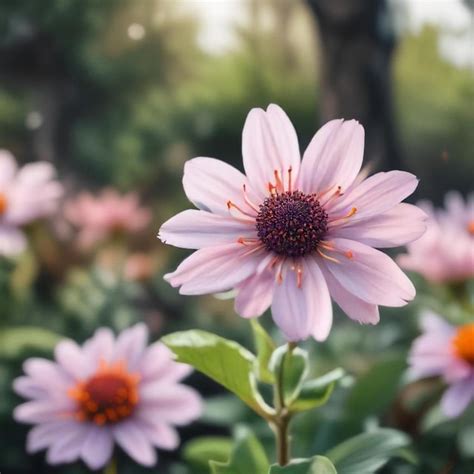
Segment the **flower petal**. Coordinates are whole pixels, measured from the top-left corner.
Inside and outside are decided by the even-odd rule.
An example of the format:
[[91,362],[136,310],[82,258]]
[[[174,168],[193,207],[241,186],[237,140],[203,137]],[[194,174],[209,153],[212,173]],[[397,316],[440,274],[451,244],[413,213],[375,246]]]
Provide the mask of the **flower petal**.
[[[354,295],[368,303],[387,306],[402,306],[415,297],[416,291],[412,283],[390,257],[383,253],[359,242],[339,238],[335,238],[330,241],[337,250],[332,256],[337,259],[338,263],[324,260],[325,265],[341,286]],[[351,255],[349,259],[345,254]]]
[[350,318],[358,322],[365,324],[377,324],[380,318],[379,314],[378,305],[367,303],[366,301],[362,300],[348,291],[341,285],[323,265],[320,266],[326,279],[331,296],[345,314]]
[[304,153],[298,185],[304,193],[324,192],[339,185],[344,191],[351,185],[361,169],[364,149],[364,129],[356,120],[344,121],[340,119],[328,122],[315,135]]
[[93,470],[102,468],[111,459],[113,448],[113,435],[108,427],[91,426],[83,443],[80,454],[82,458],[89,468]]
[[258,201],[252,193],[247,178],[240,171],[224,162],[213,158],[199,157],[186,162],[184,169],[183,186],[188,199],[196,205],[199,209],[228,217],[229,216],[228,201],[231,201],[245,211],[254,214],[256,212],[245,202],[244,195],[244,184],[251,199]]
[[91,372],[95,371],[100,361],[111,362],[114,352],[115,340],[113,332],[108,328],[98,328],[95,332],[93,336],[84,343],[83,350],[88,362],[88,371]]
[[13,383],[13,388],[16,393],[21,396],[26,398],[35,399],[39,399],[49,397],[48,392],[45,387],[36,382],[33,378],[26,376],[20,376],[15,379]]
[[137,416],[145,421],[156,422],[164,422],[176,425],[183,425],[188,424],[198,418],[201,414],[203,409],[202,400],[198,393],[193,389],[187,386],[180,384],[174,385],[158,381],[140,387],[140,397],[142,401],[141,407],[137,411]]
[[128,455],[138,463],[145,466],[152,466],[156,463],[157,459],[156,453],[145,433],[141,430],[138,424],[132,420],[116,424],[112,429],[115,438],[117,442]]
[[58,437],[50,446],[47,452],[47,462],[52,465],[71,462],[75,461],[79,456],[84,439],[90,427],[87,424],[76,423],[70,426],[68,430],[60,429],[58,432]]
[[358,241],[369,246],[380,248],[387,248],[400,246],[416,240],[422,236],[426,230],[426,213],[417,207],[406,203],[402,203],[387,212],[364,219],[353,222],[351,218],[343,222],[343,226],[337,225],[330,227],[329,236],[339,237]]
[[236,242],[240,237],[245,238],[257,238],[255,224],[247,223],[230,216],[224,216],[204,211],[196,210],[186,210],[176,215],[164,223],[160,229],[159,236],[162,242],[171,245],[178,247],[192,249],[197,249],[208,246]]
[[14,178],[17,171],[17,165],[14,157],[8,150],[0,149],[0,186],[3,188],[10,184],[10,183]]
[[251,275],[256,270],[264,252],[263,250],[253,250],[246,246],[238,243],[234,243],[212,247],[206,247],[196,251],[179,265],[175,272],[165,275],[165,279],[174,287],[180,287],[180,294],[191,295],[214,293],[230,289]]
[[27,243],[26,237],[22,231],[12,226],[6,225],[0,225],[0,256],[3,255],[9,257],[18,255],[26,249]]
[[166,423],[158,423],[143,423],[143,429],[147,437],[151,443],[159,448],[167,450],[172,450],[176,449],[179,445],[180,439],[177,430],[168,424]]
[[450,417],[457,417],[465,410],[474,398],[474,377],[472,377],[453,384],[445,393],[441,401],[441,407],[443,412]]
[[300,164],[300,154],[298,140],[294,127],[286,114],[279,106],[272,104],[265,111],[258,108],[252,109],[248,115],[243,129],[242,144],[243,161],[246,174],[254,190],[258,193],[259,197],[265,197],[268,193],[268,183],[275,183],[275,171],[280,172],[280,178],[288,191],[289,177],[288,169],[292,168],[291,179],[293,185],[298,175]]
[[296,272],[287,267],[281,284],[275,284],[272,312],[274,320],[289,341],[295,341],[304,340],[311,336],[320,341],[326,340],[332,324],[332,309],[330,297],[327,285],[319,266],[314,259],[306,259],[299,262],[303,266],[302,281],[299,287]]
[[140,359],[145,350],[148,338],[148,330],[145,324],[141,323],[133,326],[122,331],[118,337],[115,345],[115,349],[113,358],[117,361],[123,361],[127,363],[127,367],[131,371],[135,370]]
[[352,222],[364,218],[373,216],[387,211],[393,208],[408,196],[412,194],[418,185],[418,179],[413,174],[402,171],[392,171],[388,172],[381,172],[371,176],[339,198],[333,201],[328,208],[330,218],[347,215],[352,208],[357,208],[356,214],[350,218]]
[[178,363],[173,360],[172,352],[161,342],[156,342],[147,348],[139,364],[139,368],[141,376],[142,383],[159,379],[161,381],[176,382],[188,376],[192,371],[192,367],[186,364]]
[[50,421],[36,425],[28,432],[26,447],[28,453],[34,453],[48,447],[50,445],[56,440],[61,438],[63,434],[76,429],[77,422],[73,421]]
[[237,295],[235,299],[235,311],[241,316],[245,318],[249,318],[261,316],[270,306],[272,300],[275,277],[270,271],[266,270],[264,272],[252,275],[237,286]]
[[65,339],[58,343],[55,349],[55,358],[59,365],[63,367],[70,375],[76,379],[80,379],[87,376],[87,363],[80,347],[73,341],[69,339]]
[[75,408],[75,406],[72,401],[65,399],[61,401],[57,400],[51,401],[53,400],[37,400],[24,403],[16,407],[14,411],[13,416],[16,421],[29,424],[44,423],[62,419],[67,420],[72,414]]

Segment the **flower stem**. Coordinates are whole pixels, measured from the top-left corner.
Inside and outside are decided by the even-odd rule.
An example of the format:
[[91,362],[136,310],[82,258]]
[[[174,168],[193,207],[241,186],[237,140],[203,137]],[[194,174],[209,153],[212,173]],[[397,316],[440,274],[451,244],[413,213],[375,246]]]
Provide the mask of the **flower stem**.
[[[287,465],[290,459],[290,442],[289,427],[291,416],[285,404],[284,391],[284,368],[285,364],[283,363],[280,371],[278,374],[274,389],[276,414],[274,419],[273,426],[275,432],[276,442],[277,460],[280,465],[283,466]],[[290,355],[293,350],[297,345],[293,342],[289,342],[286,357]]]
[[112,457],[109,463],[105,468],[104,470],[104,474],[118,474],[117,465],[115,457]]

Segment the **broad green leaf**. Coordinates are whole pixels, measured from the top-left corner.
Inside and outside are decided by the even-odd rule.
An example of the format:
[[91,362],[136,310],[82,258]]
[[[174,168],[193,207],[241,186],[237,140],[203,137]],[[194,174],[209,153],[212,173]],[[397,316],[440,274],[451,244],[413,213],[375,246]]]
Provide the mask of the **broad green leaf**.
[[358,378],[356,383],[353,387],[347,401],[346,407],[346,411],[349,417],[362,420],[371,415],[376,415],[386,409],[396,395],[402,374],[406,368],[406,361],[405,357],[391,356],[374,365],[368,372]]
[[231,454],[233,442],[229,437],[206,436],[194,439],[185,444],[183,451],[183,457],[188,463],[201,468],[209,468],[209,460],[211,459],[220,462],[224,462],[228,460]]
[[241,345],[235,342],[205,331],[197,330],[190,330],[170,334],[163,337],[162,341],[174,352],[178,361],[192,366],[196,369],[222,385],[237,396],[260,415],[265,417],[273,413],[273,409],[266,404],[256,389],[254,370],[257,362],[255,356]]
[[399,431],[391,429],[378,429],[378,430],[353,437],[330,450],[326,455],[334,464],[337,470],[338,474],[373,474],[393,457],[397,456],[400,450],[410,444],[410,440],[407,435]]
[[269,467],[269,461],[261,444],[254,434],[249,430],[240,426],[236,431],[235,438],[235,445],[228,463],[214,461],[210,461],[211,472],[214,474],[267,474]]
[[52,351],[59,340],[60,336],[53,332],[42,328],[31,326],[22,326],[20,327],[12,327],[0,330],[0,357],[9,358],[14,358],[19,356],[24,352],[29,350]]
[[274,342],[262,326],[256,319],[252,319],[251,323],[257,354],[258,363],[257,368],[257,378],[261,381],[266,383],[273,384],[275,379],[273,374],[268,367],[271,356],[276,347]]
[[272,465],[268,474],[338,474],[333,464],[327,457],[321,456],[314,456],[313,458],[307,459],[297,459],[292,461],[286,466]]
[[309,410],[321,406],[327,402],[337,382],[345,375],[345,371],[341,368],[338,368],[322,376],[315,379],[305,381],[302,386],[298,398],[294,401],[290,407],[291,411],[297,412]]
[[304,379],[308,371],[308,356],[307,352],[300,348],[296,347],[292,351],[288,352],[288,346],[284,345],[277,348],[273,353],[270,362],[270,370],[274,373],[277,380],[281,382],[286,406],[290,406],[294,400],[298,397]]

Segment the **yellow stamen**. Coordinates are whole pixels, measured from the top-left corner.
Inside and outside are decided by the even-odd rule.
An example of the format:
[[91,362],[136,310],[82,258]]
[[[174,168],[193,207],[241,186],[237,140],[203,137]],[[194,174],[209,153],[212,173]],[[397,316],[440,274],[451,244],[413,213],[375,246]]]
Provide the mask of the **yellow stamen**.
[[323,253],[320,249],[321,248],[317,248],[317,251],[319,255],[327,260],[332,262],[335,263],[339,264],[340,262],[340,261]]

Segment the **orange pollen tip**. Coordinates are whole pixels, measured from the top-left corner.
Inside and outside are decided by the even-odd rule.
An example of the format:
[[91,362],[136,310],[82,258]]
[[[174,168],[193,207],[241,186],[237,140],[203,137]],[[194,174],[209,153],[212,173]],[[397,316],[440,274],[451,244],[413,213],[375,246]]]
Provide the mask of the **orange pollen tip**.
[[0,194],[0,215],[4,214],[7,210],[8,206],[8,203],[5,194],[1,193]]
[[453,339],[452,342],[456,355],[470,364],[474,365],[474,323],[470,323],[459,327],[456,334]]
[[468,224],[467,228],[468,232],[472,235],[474,235],[474,220],[471,220]]
[[76,420],[81,421],[91,421],[100,426],[109,423],[115,423],[131,415],[139,400],[138,389],[139,375],[135,373],[129,373],[123,361],[110,364],[102,360],[95,374],[85,380],[79,382],[68,391],[68,396],[77,402]]
[[229,199],[226,204],[227,204],[228,209],[230,209],[233,205],[231,201]]
[[356,215],[357,209],[356,207],[353,207],[346,217],[349,217],[347,218],[352,217],[355,213]]
[[345,252],[345,256],[349,259],[353,259],[353,252],[349,250]]

